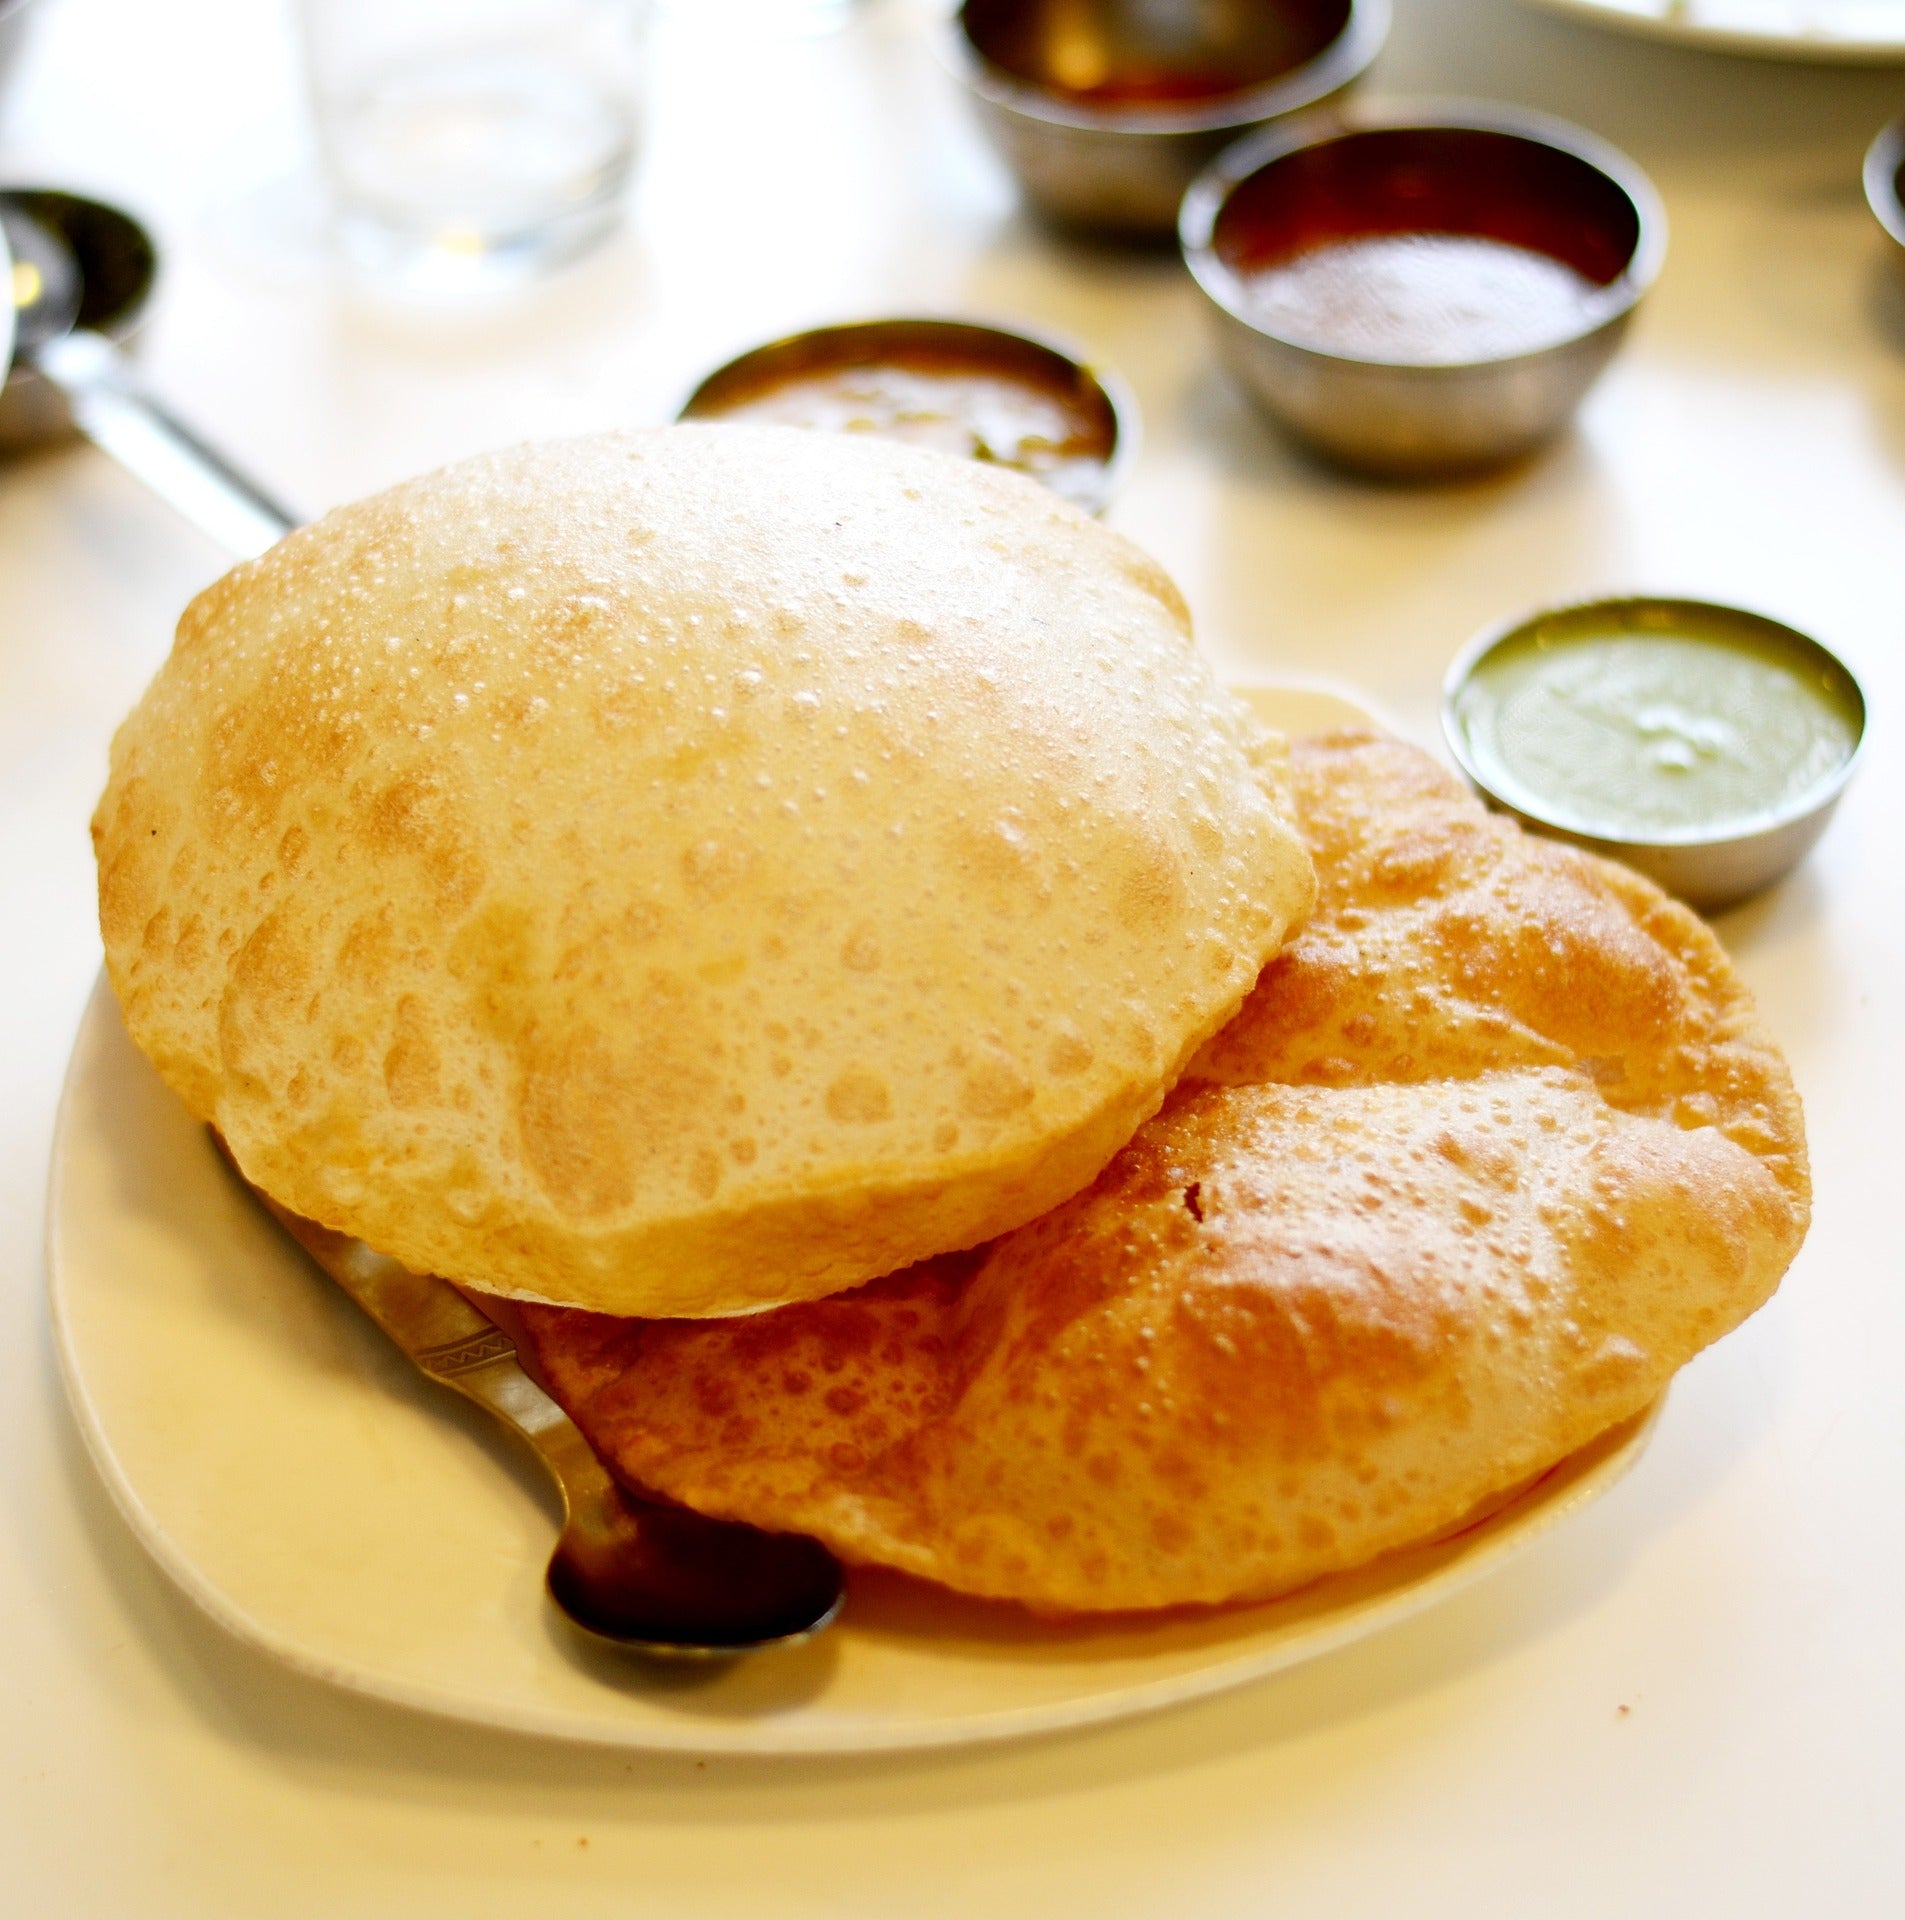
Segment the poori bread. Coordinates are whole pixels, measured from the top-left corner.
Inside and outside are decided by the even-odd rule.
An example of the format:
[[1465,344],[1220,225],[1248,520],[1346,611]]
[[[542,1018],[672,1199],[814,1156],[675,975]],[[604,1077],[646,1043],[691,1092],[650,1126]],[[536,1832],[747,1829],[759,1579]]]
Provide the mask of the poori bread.
[[194,1112],[217,1125],[244,1174],[284,1206],[413,1265],[505,1293],[632,1314],[725,1315],[825,1293],[1028,1221],[1086,1183],[1151,1111],[1311,904],[1310,862],[1278,808],[1278,753],[1209,675],[1176,588],[1139,550],[1021,477],[879,441],[708,425],[584,439],[477,458],[332,514],[219,581],[186,610],[172,655],[118,736],[95,824],[107,965],[132,1035]]
[[883,1563],[964,1591],[1064,1613],[1267,1597],[1447,1530],[1650,1403],[1678,1367],[1766,1300],[1801,1242],[1810,1202],[1801,1113],[1787,1072],[1713,934],[1644,879],[1490,816],[1416,749],[1365,734],[1298,744],[1298,811],[1320,873],[1318,911],[1165,1105],[1084,1193],[978,1253],[930,1262],[841,1297],[715,1326],[530,1311],[524,1317],[536,1362],[594,1442],[627,1476],[706,1512],[815,1534],[850,1561]]

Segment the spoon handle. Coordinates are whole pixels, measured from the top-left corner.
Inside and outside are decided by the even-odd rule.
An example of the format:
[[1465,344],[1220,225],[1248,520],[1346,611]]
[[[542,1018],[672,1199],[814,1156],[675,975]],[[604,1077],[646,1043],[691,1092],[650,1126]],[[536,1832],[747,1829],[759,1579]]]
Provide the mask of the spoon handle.
[[566,1520],[546,1577],[549,1597],[580,1630],[625,1650],[665,1659],[718,1659],[807,1639],[834,1619],[845,1597],[842,1567],[820,1543],[802,1536],[774,1534],[645,1499],[617,1482],[576,1424],[530,1375],[518,1357],[512,1304],[494,1301],[500,1326],[450,1282],[408,1269],[356,1240],[295,1215],[254,1187],[251,1192],[325,1273],[430,1377],[482,1407],[532,1446],[562,1488]]
[[45,341],[31,355],[34,368],[61,392],[79,430],[207,534],[243,559],[260,555],[301,522],[141,388],[120,351],[101,334],[79,330]]
[[257,1198],[319,1266],[427,1376],[481,1406],[529,1442],[550,1469],[570,1503],[612,1483],[604,1467],[566,1413],[522,1368],[514,1341],[449,1281],[412,1271],[354,1239],[294,1214],[254,1188]]

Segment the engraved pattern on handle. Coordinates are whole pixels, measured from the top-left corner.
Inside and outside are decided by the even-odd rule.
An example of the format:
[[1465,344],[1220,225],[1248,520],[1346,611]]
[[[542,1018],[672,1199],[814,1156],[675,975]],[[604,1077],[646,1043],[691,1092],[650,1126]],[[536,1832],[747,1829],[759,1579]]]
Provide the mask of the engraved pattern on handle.
[[504,1359],[515,1361],[519,1358],[514,1344],[499,1328],[489,1332],[416,1352],[410,1356],[422,1370],[440,1379],[447,1379]]
[[[561,1486],[566,1504],[597,1496],[612,1477],[567,1414],[523,1368],[514,1341],[452,1284],[433,1275],[416,1273],[358,1241],[295,1214],[246,1181],[247,1188],[311,1258],[427,1376],[486,1410],[532,1446]],[[216,1134],[219,1149],[240,1179],[245,1178]]]

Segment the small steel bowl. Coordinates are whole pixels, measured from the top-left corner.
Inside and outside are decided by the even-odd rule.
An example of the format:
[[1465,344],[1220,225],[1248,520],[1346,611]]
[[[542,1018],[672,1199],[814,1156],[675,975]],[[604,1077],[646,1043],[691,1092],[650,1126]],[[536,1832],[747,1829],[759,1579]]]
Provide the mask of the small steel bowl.
[[1363,75],[1387,39],[1389,0],[966,0],[942,44],[943,56],[971,92],[988,135],[1039,212],[1061,226],[1119,239],[1169,241],[1184,192],[1206,162],[1244,131],[1335,98]]
[[[141,225],[118,208],[71,193],[49,189],[6,188],[0,196],[58,233],[72,250],[80,271],[83,291],[77,323],[125,345],[136,334],[156,280],[158,259],[152,240]],[[0,391],[0,453],[14,452],[69,438],[77,431],[61,394],[29,366],[12,366]]]
[[[1621,154],[1585,132],[1546,116],[1490,103],[1439,104],[1316,117],[1267,131],[1228,150],[1194,183],[1183,204],[1179,235],[1187,265],[1217,314],[1221,353],[1239,379],[1267,410],[1313,450],[1359,471],[1407,480],[1444,477],[1502,464],[1532,450],[1563,427],[1619,345],[1635,306],[1658,273],[1665,251],[1665,212],[1645,175]],[[1465,360],[1388,358],[1335,351],[1277,330],[1253,304],[1249,278],[1326,242],[1407,235],[1456,235],[1508,242],[1560,261],[1591,283],[1571,332],[1536,349]]]
[[1883,127],[1866,153],[1863,171],[1864,187],[1869,206],[1882,227],[1899,247],[1905,250],[1905,116]]
[[[1441,715],[1445,741],[1465,776],[1489,804],[1540,833],[1626,863],[1702,912],[1718,912],[1762,890],[1794,868],[1823,833],[1864,755],[1868,711],[1864,690],[1848,665],[1823,644],[1798,630],[1759,613],[1703,601],[1657,596],[1621,596],[1547,609],[1485,632],[1458,656],[1445,679]],[[1694,831],[1639,840],[1611,839],[1580,831],[1511,801],[1491,787],[1475,752],[1462,711],[1462,696],[1481,662],[1500,648],[1572,626],[1645,632],[1730,629],[1762,647],[1786,654],[1794,668],[1837,690],[1857,714],[1857,736],[1851,752],[1834,772],[1795,801],[1742,830],[1714,835]]]
[[718,368],[697,386],[678,413],[679,420],[728,418],[790,381],[861,368],[885,367],[1000,376],[1034,390],[1064,406],[1078,421],[1083,450],[1057,471],[1031,474],[1089,513],[1101,513],[1121,487],[1137,451],[1139,432],[1136,402],[1119,376],[1065,340],[965,320],[922,317],[875,320],[818,328],[755,348]]

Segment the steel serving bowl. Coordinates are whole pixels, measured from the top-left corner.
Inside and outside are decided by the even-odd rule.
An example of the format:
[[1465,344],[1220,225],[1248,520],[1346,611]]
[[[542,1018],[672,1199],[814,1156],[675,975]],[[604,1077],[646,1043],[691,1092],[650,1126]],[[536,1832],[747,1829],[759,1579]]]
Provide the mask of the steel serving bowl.
[[[1465,776],[1490,805],[1539,832],[1623,862],[1704,913],[1720,911],[1761,891],[1793,869],[1822,835],[1864,756],[1868,712],[1865,693],[1856,675],[1836,653],[1800,630],[1755,612],[1698,600],[1631,594],[1549,608],[1483,632],[1452,664],[1444,683],[1441,717],[1445,741]],[[1495,791],[1477,760],[1462,713],[1462,696],[1481,663],[1497,650],[1539,636],[1544,628],[1563,629],[1589,622],[1618,631],[1673,631],[1682,626],[1732,630],[1758,647],[1785,654],[1794,667],[1834,687],[1858,717],[1853,750],[1828,779],[1740,831],[1702,832],[1696,829],[1641,839],[1609,838],[1581,832]]]
[[[1221,354],[1241,382],[1279,421],[1317,452],[1356,470],[1398,478],[1437,478],[1498,465],[1533,450],[1563,427],[1616,350],[1637,303],[1658,274],[1666,246],[1665,212],[1647,177],[1625,156],[1586,132],[1543,115],[1490,103],[1436,103],[1313,117],[1265,131],[1223,153],[1188,191],[1179,225],[1186,263],[1217,314]],[[1386,358],[1327,348],[1280,330],[1253,301],[1250,278],[1328,241],[1408,235],[1456,235],[1506,242],[1560,261],[1588,283],[1569,332],[1533,349],[1463,360]]]
[[1062,226],[1115,238],[1168,242],[1184,192],[1206,162],[1245,131],[1333,99],[1363,76],[1388,36],[1390,0],[966,0],[941,44],[946,59],[970,91],[987,134],[1039,212]]
[[1087,512],[1102,513],[1122,485],[1137,451],[1139,429],[1136,403],[1122,379],[1074,343],[1049,335],[948,317],[899,317],[820,327],[760,346],[731,360],[702,380],[677,414],[681,420],[722,418],[791,380],[860,368],[924,366],[953,373],[964,371],[1002,376],[1062,403],[1079,421],[1088,450],[1059,473],[1034,475]]

